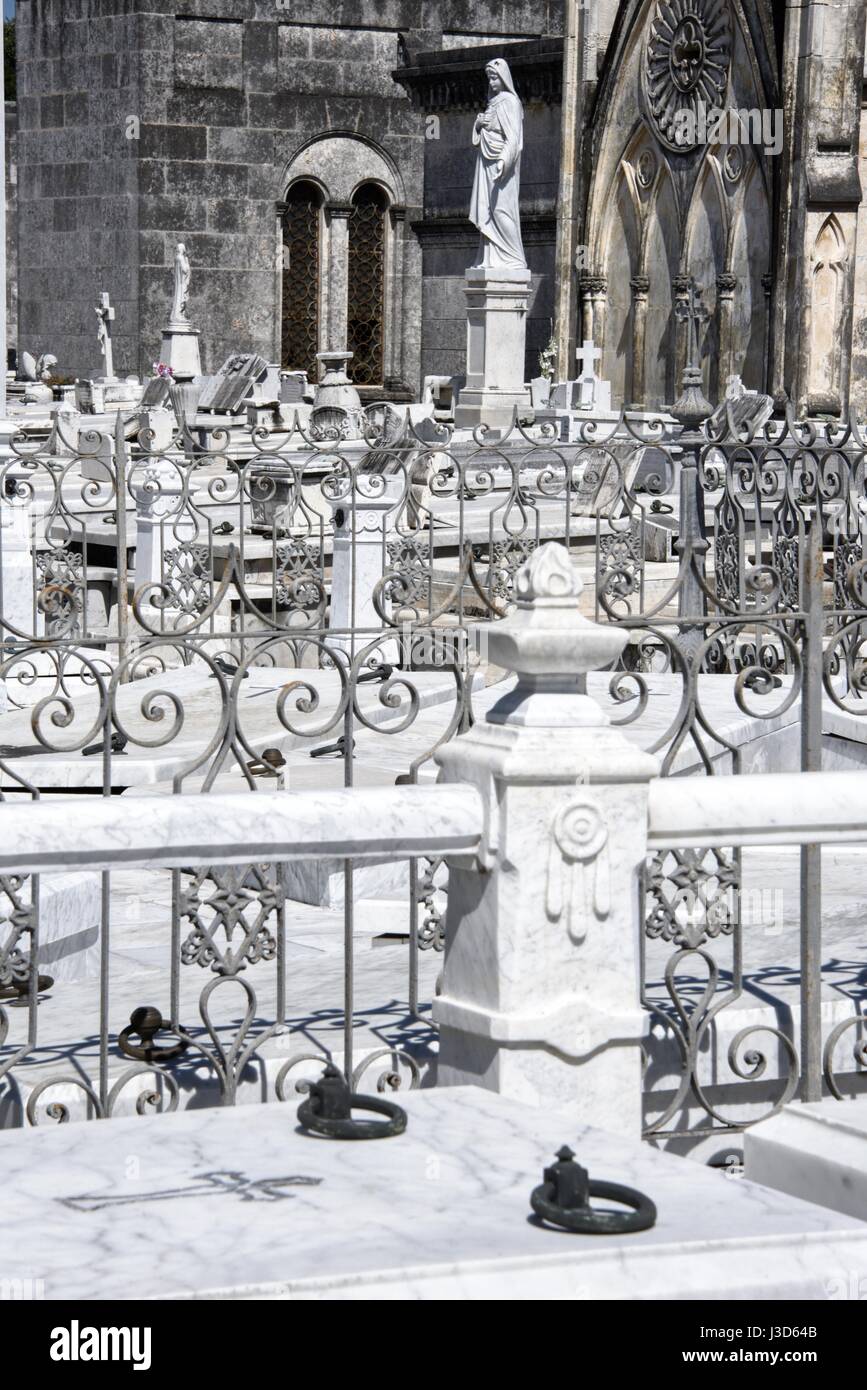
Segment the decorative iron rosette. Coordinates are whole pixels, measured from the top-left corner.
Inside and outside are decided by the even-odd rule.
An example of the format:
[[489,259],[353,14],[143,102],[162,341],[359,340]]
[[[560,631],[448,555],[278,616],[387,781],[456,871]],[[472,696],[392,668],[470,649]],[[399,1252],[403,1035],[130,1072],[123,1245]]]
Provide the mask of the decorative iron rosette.
[[643,71],[645,93],[651,118],[659,137],[669,149],[687,153],[699,143],[684,131],[680,113],[689,111],[694,119],[693,130],[697,130],[699,107],[702,103],[707,113],[724,106],[731,60],[732,42],[731,19],[727,0],[657,0],[654,15],[648,30]]

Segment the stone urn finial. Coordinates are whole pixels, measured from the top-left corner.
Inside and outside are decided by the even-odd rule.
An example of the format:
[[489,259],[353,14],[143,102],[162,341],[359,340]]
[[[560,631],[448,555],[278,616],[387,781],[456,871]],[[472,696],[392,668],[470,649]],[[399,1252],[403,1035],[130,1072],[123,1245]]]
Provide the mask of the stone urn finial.
[[494,723],[517,723],[553,727],[609,723],[608,717],[586,694],[586,672],[607,668],[620,657],[629,637],[625,628],[597,624],[586,619],[578,609],[583,583],[564,545],[552,541],[538,548],[518,572],[515,585],[517,600],[514,610],[505,620],[493,623],[485,631],[489,660],[518,674],[518,685],[492,708],[487,719]]
[[560,599],[577,600],[583,590],[583,582],[578,571],[572,564],[567,550],[562,544],[550,542],[535,550],[516,574],[516,590],[519,600],[526,603],[538,600]]

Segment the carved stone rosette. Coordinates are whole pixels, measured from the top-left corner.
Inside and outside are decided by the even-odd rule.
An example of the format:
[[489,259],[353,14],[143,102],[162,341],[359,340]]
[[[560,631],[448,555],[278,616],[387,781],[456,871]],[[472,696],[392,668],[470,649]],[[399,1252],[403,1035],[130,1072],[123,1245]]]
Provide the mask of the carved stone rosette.
[[702,105],[707,112],[724,106],[732,53],[731,19],[727,0],[658,0],[648,30],[643,68],[643,85],[649,116],[658,136],[669,149],[685,153],[696,147],[699,109]]

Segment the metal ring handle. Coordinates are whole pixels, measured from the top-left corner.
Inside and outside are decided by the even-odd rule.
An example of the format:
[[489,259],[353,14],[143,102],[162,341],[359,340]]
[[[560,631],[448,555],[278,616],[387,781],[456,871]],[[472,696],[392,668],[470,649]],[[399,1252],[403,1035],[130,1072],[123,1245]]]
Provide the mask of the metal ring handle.
[[407,1124],[407,1113],[395,1103],[369,1096],[353,1094],[350,1099],[352,1108],[370,1111],[386,1116],[387,1120],[375,1121],[325,1117],[319,1113],[315,1097],[311,1096],[303,1101],[297,1111],[298,1121],[304,1128],[328,1137],[355,1140],[377,1139],[397,1136],[405,1131]]
[[531,1205],[535,1213],[542,1219],[570,1231],[591,1234],[611,1235],[633,1233],[651,1228],[657,1220],[657,1209],[651,1199],[635,1189],[611,1182],[590,1180],[588,1195],[618,1202],[633,1209],[623,1213],[598,1211],[589,1207],[563,1208],[554,1201],[555,1184],[551,1182],[542,1183],[531,1193]]
[[[176,1043],[165,1046],[159,1046],[154,1043],[154,1038],[157,1033],[163,1031],[172,1031],[170,1024],[163,1019],[159,1010],[152,1006],[144,1006],[135,1010],[131,1016],[130,1023],[119,1033],[117,1041],[119,1050],[130,1058],[150,1064],[175,1060],[185,1052],[190,1044],[180,1038]],[[131,1043],[131,1036],[139,1036],[140,1044]]]

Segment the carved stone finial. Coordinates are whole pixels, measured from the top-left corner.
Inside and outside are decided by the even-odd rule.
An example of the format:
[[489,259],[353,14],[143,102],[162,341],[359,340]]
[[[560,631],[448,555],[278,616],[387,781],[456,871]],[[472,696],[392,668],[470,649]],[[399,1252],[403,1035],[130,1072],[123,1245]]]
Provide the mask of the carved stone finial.
[[578,572],[571,562],[568,552],[564,546],[556,542],[549,542],[535,550],[517,573],[515,582],[518,599],[523,602],[534,602],[538,600],[578,598],[583,590],[583,582]]
[[606,668],[619,658],[629,637],[624,628],[593,623],[580,613],[579,600],[584,586],[564,544],[551,541],[535,551],[516,576],[517,603],[514,610],[505,620],[491,624],[486,633],[488,656],[495,664],[518,674],[518,684],[487,715],[488,722],[515,722],[550,727],[609,723],[607,715],[583,692],[586,672]]

